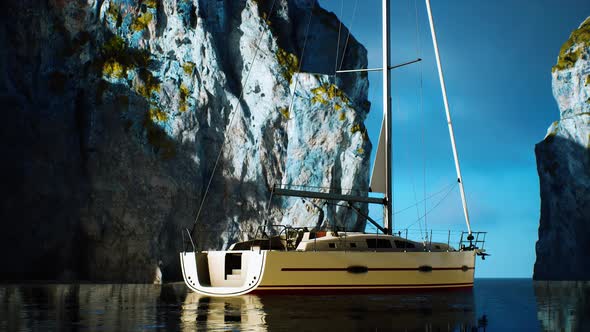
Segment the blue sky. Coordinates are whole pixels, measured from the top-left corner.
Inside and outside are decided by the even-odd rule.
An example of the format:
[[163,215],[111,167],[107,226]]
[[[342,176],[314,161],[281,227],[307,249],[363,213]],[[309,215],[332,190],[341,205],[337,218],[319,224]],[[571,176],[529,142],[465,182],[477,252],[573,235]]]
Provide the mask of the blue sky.
[[[590,1],[556,0],[514,1],[432,0],[432,5],[458,149],[473,230],[489,231],[485,248],[493,255],[483,262],[478,261],[477,277],[532,277],[540,209],[539,185],[533,146],[543,139],[549,125],[560,117],[551,90],[551,68],[554,64],[559,50],[570,34],[590,13]],[[394,211],[400,211],[437,192],[444,191],[421,204],[394,215],[395,227],[400,230],[413,224],[412,229],[419,233],[418,218],[427,210],[427,227],[437,230],[465,230],[458,187],[443,200],[444,192],[456,179],[424,1],[420,0],[391,1],[392,65],[422,57],[423,63],[396,70],[392,73],[392,98],[394,150]],[[381,67],[381,0],[359,0],[354,12],[355,0],[344,0],[344,9],[341,16],[342,0],[318,0],[323,7],[337,14],[369,52],[369,67]],[[371,141],[377,142],[382,114],[380,72],[369,75],[372,107],[366,123]],[[441,232],[433,240],[447,241],[447,233]],[[372,216],[380,219],[380,210],[372,209]],[[420,92],[420,77],[422,77],[422,98]]]

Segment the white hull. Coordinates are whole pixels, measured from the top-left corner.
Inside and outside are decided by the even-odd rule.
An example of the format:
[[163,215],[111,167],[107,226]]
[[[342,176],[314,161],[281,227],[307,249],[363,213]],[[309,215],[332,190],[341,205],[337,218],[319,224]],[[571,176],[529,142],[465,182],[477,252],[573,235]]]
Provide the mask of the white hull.
[[[221,251],[204,254],[192,252],[181,252],[180,255],[183,277],[186,285],[192,290],[201,294],[211,296],[236,296],[245,294],[251,292],[260,285],[264,271],[266,258],[266,251],[244,251],[240,252],[242,261],[239,278],[231,279],[227,280],[227,276],[225,273],[225,260],[226,252]],[[236,254],[236,252],[228,252],[231,254]]]

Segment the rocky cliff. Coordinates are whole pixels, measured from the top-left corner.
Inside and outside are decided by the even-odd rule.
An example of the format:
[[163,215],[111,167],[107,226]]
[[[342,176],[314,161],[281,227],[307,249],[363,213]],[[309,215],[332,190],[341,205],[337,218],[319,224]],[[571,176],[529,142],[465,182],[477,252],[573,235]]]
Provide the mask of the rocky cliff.
[[553,68],[553,93],[560,109],[560,119],[551,125],[544,140],[536,145],[537,166],[540,179],[541,203],[541,215],[539,231],[539,239],[536,246],[537,258],[535,265],[534,278],[540,280],[590,280],[590,266],[587,262],[590,249],[590,28],[590,17],[578,29],[573,32],[567,42],[563,45],[558,58],[558,62]]
[[179,279],[178,251],[181,247],[181,230],[192,225],[202,198],[208,193],[197,223],[197,242],[201,248],[223,248],[236,239],[252,236],[263,222],[316,226],[339,225],[354,229],[364,229],[364,221],[348,209],[312,200],[276,198],[269,202],[269,188],[276,184],[367,190],[370,147],[363,122],[370,107],[367,97],[368,83],[366,75],[332,76],[336,62],[346,68],[366,68],[366,50],[342,27],[336,17],[311,0],[102,0],[71,1],[55,0],[6,0],[0,6],[0,103],[3,108],[0,148],[3,156],[0,218],[2,225],[0,279],[79,279],[134,282],[152,282],[161,269],[165,281]]

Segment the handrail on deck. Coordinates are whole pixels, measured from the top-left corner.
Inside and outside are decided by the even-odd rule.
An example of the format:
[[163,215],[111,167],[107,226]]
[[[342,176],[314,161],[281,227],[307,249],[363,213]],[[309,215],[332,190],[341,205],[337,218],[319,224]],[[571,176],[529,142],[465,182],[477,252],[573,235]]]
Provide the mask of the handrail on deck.
[[[470,250],[479,249],[483,250],[484,249],[487,232],[471,232],[471,233],[462,231],[459,243],[459,248],[463,250]],[[464,235],[467,234],[467,237],[464,241]]]

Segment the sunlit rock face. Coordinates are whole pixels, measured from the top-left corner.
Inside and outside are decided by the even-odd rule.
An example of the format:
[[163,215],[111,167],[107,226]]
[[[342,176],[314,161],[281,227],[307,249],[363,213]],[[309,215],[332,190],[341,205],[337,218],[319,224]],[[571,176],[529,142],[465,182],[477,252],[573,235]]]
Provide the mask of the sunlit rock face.
[[[366,49],[351,36],[347,44],[348,30],[314,1],[292,0],[180,0],[30,1],[2,1],[0,39],[0,101],[5,109],[0,148],[4,156],[1,216],[3,239],[0,246],[5,260],[0,268],[2,279],[76,279],[151,282],[162,272],[163,282],[179,278],[178,251],[182,248],[181,229],[192,227],[204,193],[208,192],[197,223],[195,240],[200,248],[222,248],[239,238],[252,237],[263,222],[312,226],[336,225],[358,230],[364,228],[364,221],[351,210],[317,201],[274,197],[269,207],[270,188],[277,184],[367,190],[370,147],[363,122],[369,109],[367,75],[332,76],[337,65],[345,69],[367,67]],[[211,178],[217,160],[217,169]]]
[[590,249],[590,186],[590,17],[578,29],[574,31],[567,42],[562,47],[557,64],[553,69],[553,93],[560,109],[560,119],[551,125],[544,140],[536,145],[537,166],[540,179],[541,201],[541,217],[539,231],[539,239],[536,246],[537,258],[535,266],[534,278],[540,280],[590,280],[590,266],[587,262]]

